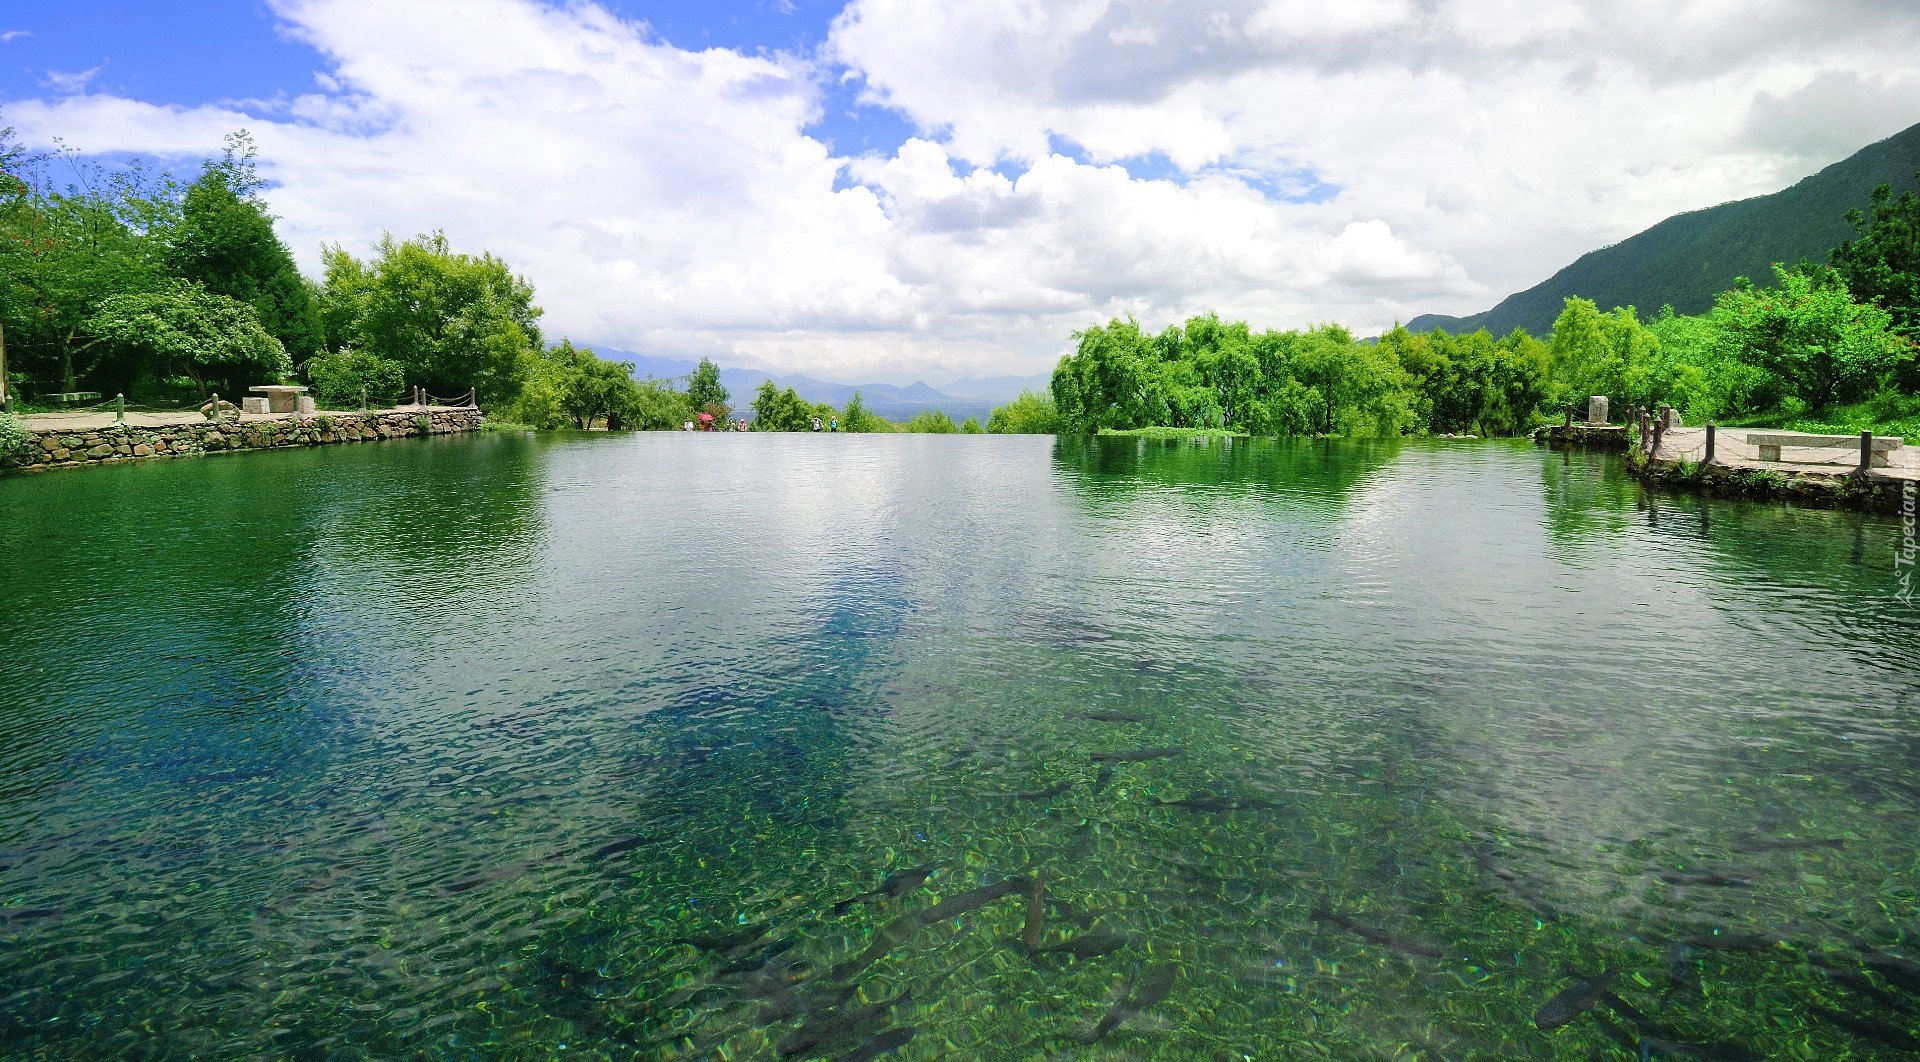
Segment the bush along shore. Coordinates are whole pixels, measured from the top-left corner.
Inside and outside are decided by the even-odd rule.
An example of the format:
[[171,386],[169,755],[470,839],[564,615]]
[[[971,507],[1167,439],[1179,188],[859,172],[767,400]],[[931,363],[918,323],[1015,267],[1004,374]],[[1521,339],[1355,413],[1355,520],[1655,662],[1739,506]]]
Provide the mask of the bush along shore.
[[117,424],[98,427],[28,429],[0,458],[0,470],[25,471],[143,459],[477,432],[484,424],[480,409],[443,409],[391,410],[362,413],[325,413],[309,417],[280,419],[205,421],[155,426]]

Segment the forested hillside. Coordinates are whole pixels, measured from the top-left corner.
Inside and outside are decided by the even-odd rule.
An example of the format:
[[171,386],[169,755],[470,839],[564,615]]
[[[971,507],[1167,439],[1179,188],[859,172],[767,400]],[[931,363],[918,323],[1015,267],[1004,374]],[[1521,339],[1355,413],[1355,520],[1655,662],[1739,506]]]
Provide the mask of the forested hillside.
[[1423,314],[1407,324],[1416,333],[1441,328],[1457,334],[1484,328],[1499,335],[1520,327],[1536,334],[1548,331],[1570,297],[1586,298],[1603,307],[1632,306],[1649,317],[1668,304],[1681,314],[1699,314],[1713,306],[1715,295],[1743,276],[1759,281],[1771,276],[1772,263],[1825,262],[1829,251],[1852,234],[1844,216],[1849,209],[1865,209],[1875,186],[1892,183],[1898,191],[1914,187],[1914,174],[1920,171],[1920,124],[1869,147],[1781,192],[1675,216],[1618,244],[1590,252],[1539,285],[1509,297],[1491,310],[1462,318]]

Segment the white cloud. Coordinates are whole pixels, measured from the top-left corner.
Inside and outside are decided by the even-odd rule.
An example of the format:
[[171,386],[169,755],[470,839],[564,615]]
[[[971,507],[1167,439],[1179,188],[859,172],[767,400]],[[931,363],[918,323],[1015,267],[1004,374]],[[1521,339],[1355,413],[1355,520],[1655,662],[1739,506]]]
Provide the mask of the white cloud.
[[13,41],[20,38],[34,36],[30,31],[20,30],[9,30],[0,33],[0,44],[9,44]]
[[[289,241],[310,267],[323,240],[363,250],[377,232],[445,229],[457,246],[498,252],[536,282],[552,333],[658,353],[701,354],[850,379],[1040,371],[1069,346],[1069,333],[1112,314],[1134,313],[1151,328],[1206,309],[1283,327],[1339,318],[1364,331],[1428,310],[1472,311],[1668,214],[1775,188],[1869,140],[1920,119],[1910,56],[1920,16],[1888,0],[1835,0],[1824,17],[1788,0],[1532,0],[1213,1],[1202,11],[1172,0],[985,0],[955,5],[853,0],[820,57],[680,50],[592,5],[549,6],[529,0],[278,0],[286,29],[330,59],[312,94],[280,102],[179,109],[97,93],[7,104],[8,120],[30,139],[58,136],[87,149],[187,156],[217,152],[223,134],[245,125],[261,143]],[[930,133],[885,156],[839,160],[808,134],[830,82],[851,75]],[[1180,179],[1138,180],[1111,162],[1153,154],[1172,160]],[[1339,194],[1290,203],[1319,180]],[[1821,116],[1838,107],[1847,115],[1824,140]],[[1092,161],[1058,155],[1063,137]]]
[[102,68],[97,66],[86,70],[75,72],[66,72],[51,70],[46,72],[44,83],[58,92],[67,93],[77,93],[85,91],[86,87],[100,72]]

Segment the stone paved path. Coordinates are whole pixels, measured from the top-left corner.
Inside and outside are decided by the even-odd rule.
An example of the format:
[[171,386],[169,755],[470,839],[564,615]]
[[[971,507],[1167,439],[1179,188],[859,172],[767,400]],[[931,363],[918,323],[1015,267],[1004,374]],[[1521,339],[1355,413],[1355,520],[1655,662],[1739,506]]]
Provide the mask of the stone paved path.
[[[1784,472],[1844,473],[1857,467],[1859,454],[1857,440],[1833,449],[1783,448],[1781,463],[1760,462],[1757,447],[1746,442],[1749,434],[1777,433],[1778,429],[1719,428],[1716,434],[1714,463],[1733,467],[1771,469]],[[1705,428],[1682,428],[1664,435],[1656,460],[1698,460],[1704,459]],[[1889,467],[1871,469],[1872,474],[1893,479],[1920,480],[1920,440],[1909,440],[1905,445],[1889,454]]]

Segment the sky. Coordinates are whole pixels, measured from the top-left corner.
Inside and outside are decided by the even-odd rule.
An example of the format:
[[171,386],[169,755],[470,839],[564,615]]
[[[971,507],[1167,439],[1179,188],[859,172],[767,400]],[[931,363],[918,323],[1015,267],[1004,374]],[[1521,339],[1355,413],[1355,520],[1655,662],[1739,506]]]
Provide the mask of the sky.
[[1206,311],[1282,329],[1337,321],[1368,335],[1424,312],[1472,313],[1674,213],[1773,191],[1920,121],[1920,5],[1908,0],[1083,0],[693,0],[562,3],[543,0],[6,0],[0,3],[0,118],[27,146],[151,160],[188,176],[238,128],[255,137],[283,237],[310,273],[327,243],[365,254],[379,235],[444,231],[458,249],[497,253],[535,284],[550,338],[854,382],[1044,373],[1073,346],[1074,331],[1128,314],[1154,330]]

